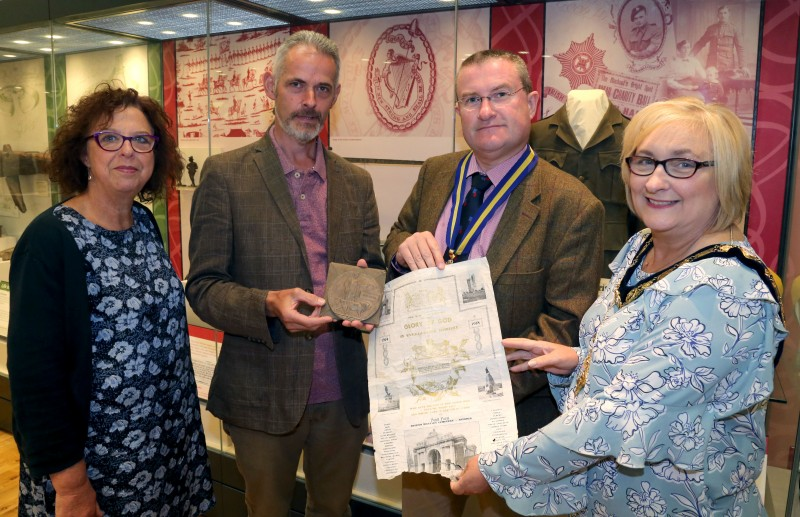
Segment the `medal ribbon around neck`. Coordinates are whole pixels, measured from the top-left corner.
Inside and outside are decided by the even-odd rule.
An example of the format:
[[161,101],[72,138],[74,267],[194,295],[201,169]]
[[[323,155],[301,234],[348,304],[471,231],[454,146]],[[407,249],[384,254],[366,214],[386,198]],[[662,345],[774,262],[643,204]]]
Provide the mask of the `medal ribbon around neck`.
[[463,229],[464,233],[458,247],[454,247],[457,237],[458,224],[460,220],[462,205],[467,194],[466,184],[467,176],[467,166],[473,154],[472,150],[464,156],[457,167],[452,198],[452,208],[447,228],[446,241],[450,255],[468,255],[478,236],[495,211],[510,195],[514,190],[531,172],[535,167],[538,161],[538,157],[528,144],[525,152],[485,199],[479,210],[478,215],[467,228]]
[[[632,277],[643,261],[645,256],[653,247],[652,235],[648,234],[624,274],[616,286],[614,293],[614,304],[618,309],[638,299],[646,290],[659,281],[671,274],[682,265],[708,259],[721,258],[731,260],[738,260],[743,266],[752,270],[758,275],[769,291],[778,307],[778,313],[782,323],[786,323],[780,290],[771,271],[758,256],[751,254],[749,250],[736,244],[726,243],[713,244],[700,249],[687,257],[660,271],[652,274],[633,285],[629,285]],[[585,389],[597,337],[596,332],[591,341],[588,350],[580,368],[573,392],[576,397]],[[607,310],[604,320],[610,316]]]

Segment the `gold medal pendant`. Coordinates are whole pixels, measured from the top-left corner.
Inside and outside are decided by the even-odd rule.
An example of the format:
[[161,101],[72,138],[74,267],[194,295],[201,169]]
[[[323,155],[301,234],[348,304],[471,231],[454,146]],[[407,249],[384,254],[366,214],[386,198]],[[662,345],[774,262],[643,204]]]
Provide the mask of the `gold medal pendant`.
[[454,263],[455,258],[455,254],[454,250],[450,249],[448,249],[448,254],[449,258],[446,262],[446,264],[450,264]]

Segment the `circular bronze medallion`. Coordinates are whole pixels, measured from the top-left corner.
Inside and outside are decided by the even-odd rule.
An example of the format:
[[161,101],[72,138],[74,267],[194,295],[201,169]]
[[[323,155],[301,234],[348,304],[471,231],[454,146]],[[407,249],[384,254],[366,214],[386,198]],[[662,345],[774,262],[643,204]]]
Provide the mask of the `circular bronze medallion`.
[[364,321],[371,317],[379,309],[383,295],[383,287],[379,281],[366,275],[353,271],[345,271],[332,278],[329,282],[326,294],[326,300],[332,310],[339,319]]

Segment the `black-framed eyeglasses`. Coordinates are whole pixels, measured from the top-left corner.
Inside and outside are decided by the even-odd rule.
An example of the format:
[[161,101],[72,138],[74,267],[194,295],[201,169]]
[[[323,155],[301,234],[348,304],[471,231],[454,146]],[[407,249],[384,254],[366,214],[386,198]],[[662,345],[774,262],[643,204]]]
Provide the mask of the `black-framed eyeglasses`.
[[515,91],[501,90],[497,91],[487,96],[478,96],[476,95],[463,97],[458,99],[458,103],[462,109],[469,110],[475,110],[480,108],[484,99],[486,99],[491,105],[496,106],[507,104],[512,100],[515,94],[524,89],[525,88],[521,87]]
[[686,179],[692,177],[698,169],[705,167],[710,167],[715,165],[715,161],[704,161],[702,162],[684,158],[671,158],[664,160],[656,160],[650,157],[640,156],[631,156],[624,159],[631,173],[640,176],[648,176],[652,174],[658,165],[662,165],[666,173],[671,177],[678,179]]
[[130,141],[132,149],[136,152],[141,153],[148,153],[152,151],[160,139],[157,135],[145,134],[130,136],[125,136],[113,131],[100,131],[92,134],[87,139],[93,138],[101,149],[108,151],[116,151],[122,148],[125,141]]

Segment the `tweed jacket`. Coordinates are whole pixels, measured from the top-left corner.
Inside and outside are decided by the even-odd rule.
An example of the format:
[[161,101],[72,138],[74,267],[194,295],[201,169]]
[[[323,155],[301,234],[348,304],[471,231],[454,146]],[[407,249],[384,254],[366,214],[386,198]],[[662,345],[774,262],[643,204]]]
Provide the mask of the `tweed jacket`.
[[[201,319],[225,333],[209,392],[208,409],[223,421],[244,428],[276,434],[287,433],[296,427],[305,409],[311,383],[314,355],[314,340],[302,333],[290,333],[277,318],[267,318],[265,301],[268,291],[299,287],[312,292],[313,287],[303,235],[276,150],[269,135],[254,143],[210,158],[204,164],[191,209],[190,268],[186,290],[189,303]],[[353,265],[363,257],[371,267],[384,268],[379,245],[379,219],[370,173],[325,150],[327,175],[328,261]],[[365,348],[359,331],[334,324],[335,353],[344,404],[350,422],[357,425],[369,411]]]
[[[602,252],[603,206],[580,181],[548,164],[545,160],[540,160],[534,170],[511,194],[487,253],[503,337],[525,337],[578,346],[578,329],[582,316],[597,296]],[[423,164],[416,183],[387,238],[384,251],[387,262],[394,256],[400,244],[412,233],[426,231],[435,232],[436,225],[453,188],[456,166],[466,152],[457,152],[429,159]],[[546,375],[537,371],[511,375],[518,415],[521,410],[520,406],[532,395],[548,396]],[[536,430],[520,428],[520,433]]]
[[621,154],[623,133],[629,122],[614,104],[610,104],[596,130],[584,148],[580,146],[570,125],[566,106],[562,106],[556,113],[532,124],[530,136],[530,144],[544,160],[580,179],[602,203],[605,209],[604,248],[604,266],[610,263],[631,235],[641,229],[641,225],[628,208],[624,186],[621,176]]

